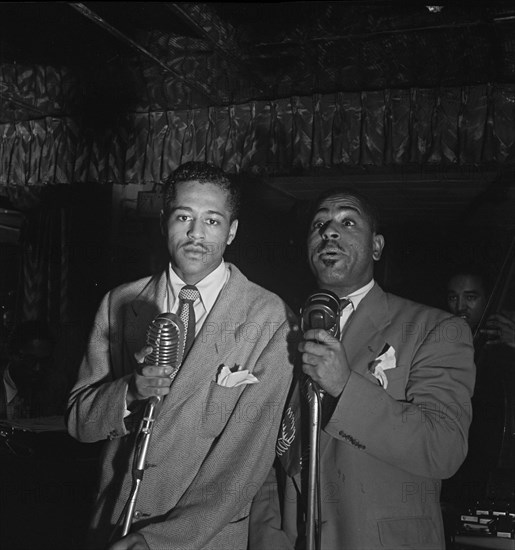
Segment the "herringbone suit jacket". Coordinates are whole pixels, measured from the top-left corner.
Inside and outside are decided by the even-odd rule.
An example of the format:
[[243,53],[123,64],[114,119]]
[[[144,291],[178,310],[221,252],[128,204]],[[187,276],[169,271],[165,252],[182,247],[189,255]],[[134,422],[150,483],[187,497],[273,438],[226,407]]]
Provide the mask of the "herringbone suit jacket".
[[[137,513],[132,529],[142,533],[151,549],[225,550],[246,548],[250,504],[273,462],[275,445],[284,404],[291,381],[294,349],[294,319],[284,302],[275,295],[252,283],[234,266],[229,264],[230,277],[207,318],[159,411],[147,456],[147,466],[137,503]],[[167,278],[164,272],[160,277],[143,279],[117,288],[107,294],[100,305],[77,382],[70,395],[68,415],[68,430],[73,436],[82,441],[108,440],[103,457],[101,478],[92,525],[94,548],[105,548],[109,534],[120,515],[130,490],[132,451],[139,419],[138,410],[124,419],[126,390],[135,366],[134,353],[144,347],[147,327],[163,307]],[[214,379],[221,365],[248,369],[260,381],[255,384],[229,388],[218,385]]]

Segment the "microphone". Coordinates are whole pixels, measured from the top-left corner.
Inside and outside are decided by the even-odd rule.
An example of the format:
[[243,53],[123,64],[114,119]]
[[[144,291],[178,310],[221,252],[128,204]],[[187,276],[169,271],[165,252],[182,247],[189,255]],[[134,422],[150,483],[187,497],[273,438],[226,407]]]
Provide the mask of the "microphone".
[[320,289],[308,297],[304,305],[301,309],[301,328],[304,333],[310,329],[323,329],[327,331],[335,338],[339,338],[341,309],[339,297],[333,292],[325,289]]
[[[147,329],[146,344],[152,347],[152,352],[144,358],[144,365],[155,365],[161,367],[168,366],[172,368],[172,372],[169,376],[172,382],[177,375],[183,359],[185,340],[185,331],[184,324],[176,314],[170,313],[162,313],[155,317]],[[160,400],[160,396],[151,396],[147,400],[142,416],[138,433],[135,442],[132,470],[132,486],[126,503],[111,537],[117,532],[119,523],[123,520],[122,529],[122,538],[129,533],[135,514],[135,508],[144,473],[147,466],[146,459]]]
[[146,344],[152,347],[152,351],[149,355],[145,357],[145,364],[150,365],[155,365],[161,367],[167,366],[172,368],[172,372],[168,377],[173,381],[178,372],[182,362],[184,353],[185,335],[185,329],[184,324],[180,318],[174,313],[162,313],[155,317],[147,329]]

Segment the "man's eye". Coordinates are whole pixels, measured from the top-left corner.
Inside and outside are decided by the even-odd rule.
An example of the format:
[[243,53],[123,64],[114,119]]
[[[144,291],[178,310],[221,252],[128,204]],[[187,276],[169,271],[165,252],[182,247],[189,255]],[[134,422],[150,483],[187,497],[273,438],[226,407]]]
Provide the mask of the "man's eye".
[[349,219],[346,219],[342,220],[342,225],[346,226],[347,227],[354,226],[355,224],[355,222],[353,220]]
[[189,218],[190,220],[190,216],[183,214],[181,214],[177,216],[177,219],[180,221],[188,221]]
[[313,222],[313,227],[314,229],[318,229],[322,227],[324,224],[324,222],[320,220],[316,220],[318,221]]
[[210,218],[212,219],[208,219],[207,222],[208,225],[217,225],[219,224],[219,220],[214,219]]

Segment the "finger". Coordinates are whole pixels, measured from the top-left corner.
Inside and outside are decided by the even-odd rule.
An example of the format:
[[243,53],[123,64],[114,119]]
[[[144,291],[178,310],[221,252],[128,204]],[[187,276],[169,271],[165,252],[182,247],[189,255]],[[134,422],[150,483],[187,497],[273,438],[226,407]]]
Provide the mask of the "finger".
[[[142,398],[146,398],[152,396],[162,396],[167,395],[170,391],[170,384],[164,384],[159,385],[149,384],[145,379],[145,383],[140,382],[135,384],[136,388],[136,393]],[[159,380],[164,380],[163,378]]]
[[144,362],[145,357],[152,353],[152,348],[151,346],[147,346],[141,350],[140,351],[135,353],[134,356],[136,360],[139,364],[143,364]]
[[170,367],[166,367],[151,365],[146,365],[140,369],[140,374],[145,377],[168,378],[171,373],[173,369]]
[[509,318],[502,314],[498,313],[493,313],[495,314],[490,315],[487,320],[487,324],[490,321],[499,321],[504,322],[509,321]]
[[140,377],[138,382],[141,387],[152,388],[158,388],[169,387],[172,381],[169,377]]
[[316,369],[313,367],[309,365],[303,365],[302,369],[305,374],[314,382],[318,384],[320,383],[321,379]]
[[308,353],[303,353],[302,356],[302,365],[306,365],[311,367],[316,366],[317,362],[316,358],[312,355]]
[[338,340],[333,337],[329,332],[323,329],[310,329],[304,333],[304,340],[319,341],[317,342],[323,343],[338,342]]

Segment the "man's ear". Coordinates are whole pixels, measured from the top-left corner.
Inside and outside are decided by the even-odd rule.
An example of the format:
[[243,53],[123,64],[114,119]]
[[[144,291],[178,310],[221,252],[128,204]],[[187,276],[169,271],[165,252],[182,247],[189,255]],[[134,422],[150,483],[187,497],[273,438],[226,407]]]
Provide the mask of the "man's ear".
[[374,234],[373,239],[373,254],[372,254],[374,261],[376,261],[380,260],[383,248],[384,248],[385,241],[383,235],[379,234]]
[[234,239],[236,235],[238,227],[238,220],[236,219],[231,222],[231,223],[227,240],[226,245],[230,245]]

